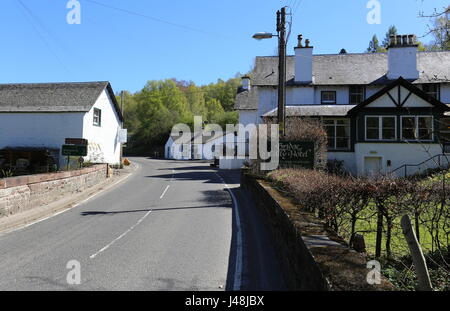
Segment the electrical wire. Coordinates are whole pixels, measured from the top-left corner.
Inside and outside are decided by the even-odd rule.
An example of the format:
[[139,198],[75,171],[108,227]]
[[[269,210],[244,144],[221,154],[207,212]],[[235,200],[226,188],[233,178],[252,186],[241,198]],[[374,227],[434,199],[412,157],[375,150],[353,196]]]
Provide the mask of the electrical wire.
[[22,12],[22,13],[29,22],[32,27],[35,31],[41,40],[47,48],[55,58],[62,66],[68,73],[72,74],[71,70],[68,68],[62,60],[53,49],[49,43],[45,38],[39,29],[30,18],[30,15],[33,19],[33,15],[31,10],[20,0],[16,0],[16,4],[18,5]]
[[101,6],[109,9],[136,16],[151,20],[157,22],[169,25],[176,27],[194,32],[200,33],[202,34],[216,37],[229,38],[228,36],[223,35],[205,31],[204,30],[185,25],[176,23],[170,21],[155,17],[136,12],[130,10],[117,7],[107,4],[93,0],[83,0],[95,5]]

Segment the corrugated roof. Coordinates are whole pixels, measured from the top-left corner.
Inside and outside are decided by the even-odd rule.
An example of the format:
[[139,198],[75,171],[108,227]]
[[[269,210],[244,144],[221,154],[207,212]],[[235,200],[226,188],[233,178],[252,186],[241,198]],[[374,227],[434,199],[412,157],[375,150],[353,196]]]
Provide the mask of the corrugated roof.
[[88,112],[96,102],[102,92],[106,89],[113,102],[120,119],[122,120],[122,115],[118,106],[116,99],[109,82],[103,81],[101,82],[61,83],[38,83],[16,84],[0,84],[0,112]]
[[[338,116],[342,117],[347,116],[348,111],[355,107],[355,105],[301,105],[297,106],[286,106],[286,116],[290,117],[299,116],[305,116],[314,117],[312,116],[334,117]],[[263,117],[277,117],[278,109],[276,108],[263,115]]]

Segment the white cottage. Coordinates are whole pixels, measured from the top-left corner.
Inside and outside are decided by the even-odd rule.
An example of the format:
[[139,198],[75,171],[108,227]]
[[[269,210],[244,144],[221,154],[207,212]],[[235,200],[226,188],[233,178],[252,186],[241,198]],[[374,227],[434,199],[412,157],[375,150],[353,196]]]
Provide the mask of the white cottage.
[[88,153],[84,160],[96,163],[108,163],[113,164],[120,163],[121,149],[119,134],[122,127],[123,118],[111,86],[109,82],[88,82],[84,83],[53,83],[31,84],[0,84],[0,150],[51,150],[56,158],[56,164],[61,166],[66,164],[66,157],[61,155],[61,148],[65,143],[65,138],[81,138],[89,140]]
[[[340,161],[348,171],[355,175],[369,175],[395,172],[398,175],[409,175],[430,167],[434,167],[447,160],[442,148],[450,141],[447,133],[450,123],[446,117],[449,110],[450,98],[450,51],[436,52],[419,52],[414,34],[404,36],[392,36],[389,48],[387,53],[375,53],[323,55],[313,55],[313,46],[303,46],[300,35],[298,45],[295,49],[295,55],[287,57],[287,72],[286,113],[287,117],[312,117],[321,119],[328,132],[328,159]],[[262,123],[264,118],[275,118],[277,114],[278,57],[257,57],[253,71],[243,79],[243,85],[238,91],[235,108],[239,111],[240,121],[244,125]]]
[[201,132],[191,136],[191,141],[183,143],[180,136],[170,136],[167,141],[165,147],[165,158],[179,160],[190,160],[195,159],[208,160],[212,160],[226,154],[226,149],[233,150],[229,153],[235,154],[237,143],[236,134],[233,132],[227,132],[222,135],[216,135],[214,132],[210,133]]

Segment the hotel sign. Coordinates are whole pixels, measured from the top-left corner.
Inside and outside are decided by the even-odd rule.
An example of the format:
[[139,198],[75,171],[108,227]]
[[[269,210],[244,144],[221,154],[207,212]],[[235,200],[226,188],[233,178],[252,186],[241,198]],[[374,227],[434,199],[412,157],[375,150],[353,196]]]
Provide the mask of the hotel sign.
[[301,167],[310,169],[314,168],[315,159],[314,144],[313,142],[304,142],[300,141],[284,142],[280,141],[279,148],[279,155],[280,167]]

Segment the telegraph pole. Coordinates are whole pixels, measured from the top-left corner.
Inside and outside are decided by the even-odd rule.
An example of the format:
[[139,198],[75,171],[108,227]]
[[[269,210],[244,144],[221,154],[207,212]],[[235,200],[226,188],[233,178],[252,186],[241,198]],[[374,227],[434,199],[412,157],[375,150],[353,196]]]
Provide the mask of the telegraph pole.
[[286,126],[285,122],[286,112],[285,104],[286,90],[286,9],[284,6],[281,10],[277,11],[277,28],[279,43],[279,72],[278,95],[278,118],[280,137],[284,137],[286,133]]
[[[123,130],[124,122],[124,112],[123,108],[124,100],[124,92],[122,89],[121,94],[121,109],[122,119],[121,126],[121,130]],[[120,150],[120,165],[124,164],[123,163],[123,144],[121,141]]]

